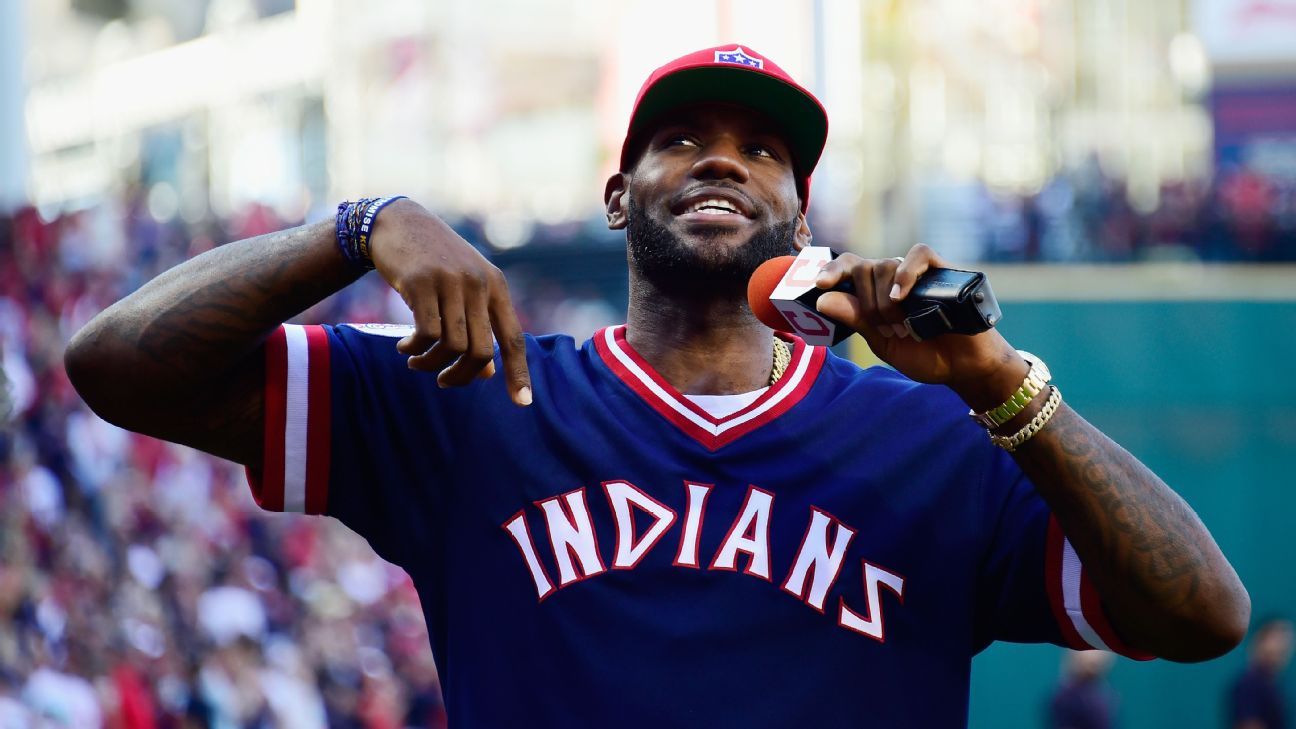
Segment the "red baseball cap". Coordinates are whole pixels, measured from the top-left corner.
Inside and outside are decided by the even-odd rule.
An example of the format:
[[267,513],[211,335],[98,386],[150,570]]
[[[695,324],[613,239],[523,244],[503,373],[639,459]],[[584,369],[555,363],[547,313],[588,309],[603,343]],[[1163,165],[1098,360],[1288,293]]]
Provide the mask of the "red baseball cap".
[[620,169],[625,172],[632,164],[633,141],[666,111],[686,104],[709,101],[735,103],[760,111],[781,126],[791,153],[803,213],[808,208],[810,177],[824,149],[828,127],[827,114],[819,100],[776,64],[748,47],[736,44],[728,44],[694,52],[676,59],[656,69],[641,87],[632,112],[621,154]]

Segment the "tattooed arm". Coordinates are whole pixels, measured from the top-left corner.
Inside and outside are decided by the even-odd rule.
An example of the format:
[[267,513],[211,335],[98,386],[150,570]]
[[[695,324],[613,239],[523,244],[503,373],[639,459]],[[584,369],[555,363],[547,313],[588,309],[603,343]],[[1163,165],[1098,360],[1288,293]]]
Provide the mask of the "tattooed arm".
[[[1242,641],[1249,621],[1250,599],[1238,576],[1191,507],[1138,460],[1064,404],[1045,428],[1015,452],[1016,460],[1050,506],[1096,587],[1115,629],[1134,646],[1169,660],[1200,661],[1223,655]],[[1039,403],[1020,416],[1029,420]],[[1014,421],[1004,429],[1020,428],[1021,423]]]
[[[69,378],[88,405],[103,418],[128,429],[191,446],[254,467],[262,459],[263,379],[263,341],[276,326],[358,278],[339,251],[332,222],[296,228],[219,247],[169,270],[97,316],[72,338],[64,357]],[[415,332],[396,344],[414,369],[436,372],[442,385],[461,385],[494,371],[492,329],[499,340],[503,363],[515,401],[525,405],[530,400],[524,341],[501,273],[441,221],[410,201],[400,200],[379,214],[371,249],[379,272],[401,295],[415,316]]]
[[[1046,427],[1015,452],[1016,460],[1053,511],[1097,589],[1113,627],[1133,647],[1174,661],[1199,661],[1222,655],[1243,640],[1249,618],[1251,600],[1235,572],[1193,510],[1149,469],[1063,404]],[[995,329],[973,336],[952,335],[919,342],[907,336],[899,303],[928,267],[949,267],[932,249],[918,244],[901,262],[891,259],[869,261],[847,253],[827,265],[816,285],[829,289],[845,278],[853,281],[855,293],[827,292],[818,301],[819,310],[853,327],[880,358],[914,380],[947,385],[978,413],[1000,405],[1018,388],[1030,367]],[[1044,405],[1044,392],[1026,410],[1001,428],[1003,435],[1018,431]]]

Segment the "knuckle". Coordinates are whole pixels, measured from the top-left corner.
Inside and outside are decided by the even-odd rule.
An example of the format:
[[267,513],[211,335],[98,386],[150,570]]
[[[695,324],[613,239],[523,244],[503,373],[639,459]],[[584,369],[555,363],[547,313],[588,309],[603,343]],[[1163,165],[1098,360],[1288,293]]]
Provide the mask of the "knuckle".
[[434,292],[438,290],[441,284],[439,271],[435,270],[424,270],[413,272],[399,282],[397,289],[407,301],[418,299],[423,292]]
[[466,334],[461,328],[453,328],[446,333],[441,342],[446,349],[457,354],[461,354],[468,350],[468,342]]
[[464,271],[461,276],[466,289],[473,292],[483,291],[487,288],[488,280],[488,274],[475,268]]
[[516,331],[500,341],[501,347],[510,352],[521,353],[525,353],[526,341],[525,334],[520,331]]

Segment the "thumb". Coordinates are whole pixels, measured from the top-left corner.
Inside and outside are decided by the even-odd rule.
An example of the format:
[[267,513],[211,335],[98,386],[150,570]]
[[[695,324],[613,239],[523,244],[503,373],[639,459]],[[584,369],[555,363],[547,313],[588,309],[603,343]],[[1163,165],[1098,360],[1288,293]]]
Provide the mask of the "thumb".
[[882,335],[863,317],[862,308],[858,298],[850,294],[835,291],[831,291],[822,295],[816,302],[816,307],[819,312],[852,329],[861,335],[874,353],[881,358],[885,349],[886,338]]
[[861,325],[866,325],[862,316],[862,308],[858,298],[851,294],[835,291],[829,291],[820,296],[815,304],[818,312],[858,331]]

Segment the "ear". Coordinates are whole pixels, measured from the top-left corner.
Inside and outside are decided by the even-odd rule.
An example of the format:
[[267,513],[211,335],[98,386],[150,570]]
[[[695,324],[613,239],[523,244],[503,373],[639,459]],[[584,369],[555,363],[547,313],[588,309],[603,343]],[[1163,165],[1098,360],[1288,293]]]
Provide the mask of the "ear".
[[799,212],[797,218],[797,228],[794,237],[794,246],[795,250],[799,251],[812,244],[813,236],[809,226],[807,218],[804,212]]
[[604,197],[608,228],[612,230],[617,230],[625,228],[628,222],[628,174],[617,172],[610,176],[606,183]]

